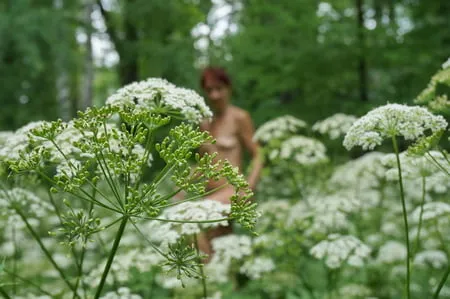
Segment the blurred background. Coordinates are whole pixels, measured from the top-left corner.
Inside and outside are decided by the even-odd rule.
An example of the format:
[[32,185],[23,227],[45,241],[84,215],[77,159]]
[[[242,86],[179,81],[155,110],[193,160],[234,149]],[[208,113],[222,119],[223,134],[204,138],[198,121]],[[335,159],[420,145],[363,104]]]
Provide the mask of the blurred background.
[[271,118],[288,113],[310,123],[338,112],[360,115],[371,108],[388,102],[409,103],[425,88],[431,77],[450,54],[450,0],[338,0],[328,1],[306,0],[7,0],[0,0],[0,130],[14,130],[31,121],[40,120],[69,119],[89,105],[102,105],[109,94],[122,85],[149,77],[162,77],[176,84],[200,91],[198,80],[201,67],[212,64],[226,67],[233,78],[233,104],[249,110],[257,126]]

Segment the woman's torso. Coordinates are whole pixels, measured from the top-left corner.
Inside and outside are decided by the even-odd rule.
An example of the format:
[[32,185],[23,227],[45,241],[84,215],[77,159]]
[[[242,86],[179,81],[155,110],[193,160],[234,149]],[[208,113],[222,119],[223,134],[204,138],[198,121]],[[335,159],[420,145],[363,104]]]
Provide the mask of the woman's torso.
[[[242,146],[239,134],[239,128],[237,118],[237,113],[239,113],[239,108],[231,106],[221,115],[213,118],[211,122],[206,122],[201,125],[201,129],[204,131],[208,131],[216,141],[214,144],[209,143],[204,145],[200,148],[201,153],[207,153],[211,154],[217,151],[218,155],[217,158],[222,160],[225,159],[229,161],[235,167],[241,168],[242,160]],[[208,190],[216,188],[227,182],[223,179],[218,181],[211,180],[207,186]]]

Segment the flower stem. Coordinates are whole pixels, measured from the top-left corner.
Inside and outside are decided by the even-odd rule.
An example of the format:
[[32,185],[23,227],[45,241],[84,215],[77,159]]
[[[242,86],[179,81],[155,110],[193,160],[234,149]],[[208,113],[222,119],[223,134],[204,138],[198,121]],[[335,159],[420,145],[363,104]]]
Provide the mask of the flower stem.
[[439,295],[439,294],[445,283],[450,274],[450,264],[447,269],[438,286],[433,296],[433,299],[438,299]]
[[417,252],[419,248],[420,237],[423,220],[423,208],[425,200],[426,190],[426,180],[425,176],[422,176],[422,197],[420,209],[420,213],[419,220],[418,229],[416,237],[415,246],[413,253],[414,256]]
[[44,290],[37,284],[33,282],[32,281],[18,275],[13,272],[8,271],[7,269],[3,269],[4,272],[9,275],[16,278],[24,283],[25,283],[33,287],[40,292],[48,296],[53,296],[52,294]]
[[25,224],[35,240],[37,241],[40,247],[50,262],[54,267],[67,285],[76,295],[77,298],[79,298],[76,288],[70,283],[68,279],[65,275],[63,271],[54,260],[51,254],[47,249],[36,232],[34,230],[27,220],[27,219],[20,209],[16,208],[15,210]]
[[2,287],[0,284],[0,294],[6,299],[11,299],[11,298]]
[[124,216],[122,219],[120,226],[117,232],[116,237],[114,241],[113,246],[111,250],[105,267],[102,275],[100,283],[98,287],[94,298],[99,298],[101,294],[103,288],[106,281],[107,276],[118,248],[120,241],[125,229],[128,220],[128,216]]
[[401,166],[397,141],[395,136],[393,135],[392,140],[395,153],[397,162],[398,174],[399,178],[400,194],[402,205],[402,211],[405,229],[406,246],[407,250],[406,263],[407,272],[406,273],[406,282],[405,284],[406,298],[409,299],[411,298],[410,291],[410,278],[411,274],[410,267],[411,252],[409,238],[409,231],[407,215],[403,183]]
[[194,241],[197,254],[197,255],[199,259],[199,269],[201,274],[201,278],[203,290],[203,298],[206,299],[207,297],[207,289],[203,266],[204,266],[200,259],[200,253],[198,243],[197,236],[198,235],[194,234]]

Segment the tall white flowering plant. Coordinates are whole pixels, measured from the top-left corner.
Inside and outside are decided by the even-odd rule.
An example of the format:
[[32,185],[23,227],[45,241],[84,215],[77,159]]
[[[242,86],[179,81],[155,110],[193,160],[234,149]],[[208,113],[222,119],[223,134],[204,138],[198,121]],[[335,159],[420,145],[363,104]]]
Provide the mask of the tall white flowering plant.
[[[20,219],[66,286],[64,294],[71,293],[74,299],[83,295],[94,298],[100,298],[120,244],[128,228],[135,229],[163,257],[165,267],[174,271],[178,278],[187,277],[204,278],[198,253],[195,248],[181,238],[165,251],[155,246],[151,239],[152,231],[141,232],[138,224],[143,221],[153,220],[168,223],[190,223],[194,224],[221,223],[233,219],[246,228],[252,229],[256,219],[255,205],[248,200],[252,194],[244,177],[227,161],[216,161],[215,155],[199,155],[194,152],[202,144],[213,140],[207,133],[199,131],[197,125],[202,119],[212,117],[211,112],[201,97],[191,90],[180,88],[162,79],[153,78],[125,86],[108,98],[105,106],[98,108],[89,108],[71,121],[40,122],[31,124],[6,137],[0,152],[4,172],[10,179],[0,188],[0,204],[9,217]],[[160,216],[165,208],[203,198],[215,190],[206,190],[207,181],[225,178],[228,184],[234,186],[235,192],[231,199],[231,206],[225,215],[220,214],[206,219],[172,219]],[[96,234],[107,230],[113,231],[114,238],[105,255],[107,261],[99,274],[99,281],[94,291],[81,290],[85,258],[89,242]],[[50,215],[56,220],[52,234],[68,246],[74,267],[67,269],[59,264],[39,233],[40,227],[36,227],[31,219]],[[48,200],[38,200],[30,195],[31,179],[45,182],[50,189]],[[152,152],[157,152],[165,165],[154,177],[153,181],[147,181],[145,174],[152,171]],[[179,120],[183,121],[173,128],[161,142],[157,142],[155,136],[165,126]],[[182,189],[191,195],[181,201],[171,202],[172,198]],[[10,290],[6,284],[0,284],[0,293],[8,299]],[[169,179],[176,187],[169,191],[164,186]],[[41,293],[52,295],[51,291],[38,288]],[[39,214],[44,208],[48,214]],[[195,168],[190,164],[195,160]],[[4,269],[9,268],[6,261]]]
[[[329,161],[326,151],[326,148],[322,142],[314,138],[308,137],[298,133],[306,133],[309,128],[306,122],[289,115],[285,115],[269,121],[260,126],[256,131],[254,137],[262,146],[264,157],[267,163],[262,177],[262,181],[269,180],[272,185],[277,185],[282,186],[281,190],[276,189],[271,195],[280,196],[289,196],[293,189],[295,197],[305,197],[309,186],[318,181],[310,179],[318,174],[314,172],[321,166]],[[282,182],[274,182],[278,180]]]
[[406,247],[406,268],[405,291],[407,299],[411,299],[411,264],[412,254],[411,243],[409,239],[410,234],[409,229],[407,205],[405,199],[402,165],[400,161],[400,152],[397,140],[401,137],[408,141],[421,141],[430,144],[432,140],[438,139],[442,133],[447,127],[447,122],[442,116],[434,115],[425,108],[409,106],[397,104],[387,104],[371,111],[356,121],[346,134],[343,145],[349,150],[356,146],[360,146],[365,150],[371,150],[382,143],[386,139],[391,140],[396,160],[397,171],[404,227],[404,232]]

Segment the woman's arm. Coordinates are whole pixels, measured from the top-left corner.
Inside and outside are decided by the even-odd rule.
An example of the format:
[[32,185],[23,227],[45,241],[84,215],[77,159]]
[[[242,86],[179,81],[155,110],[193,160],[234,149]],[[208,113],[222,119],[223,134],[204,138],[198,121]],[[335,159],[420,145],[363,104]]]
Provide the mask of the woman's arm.
[[238,119],[240,127],[239,135],[242,143],[246,150],[248,150],[252,158],[250,166],[250,172],[247,179],[250,187],[253,191],[255,189],[260,175],[261,170],[263,166],[263,161],[260,148],[258,144],[253,140],[254,130],[253,124],[250,116],[248,112],[242,111],[239,116]]

